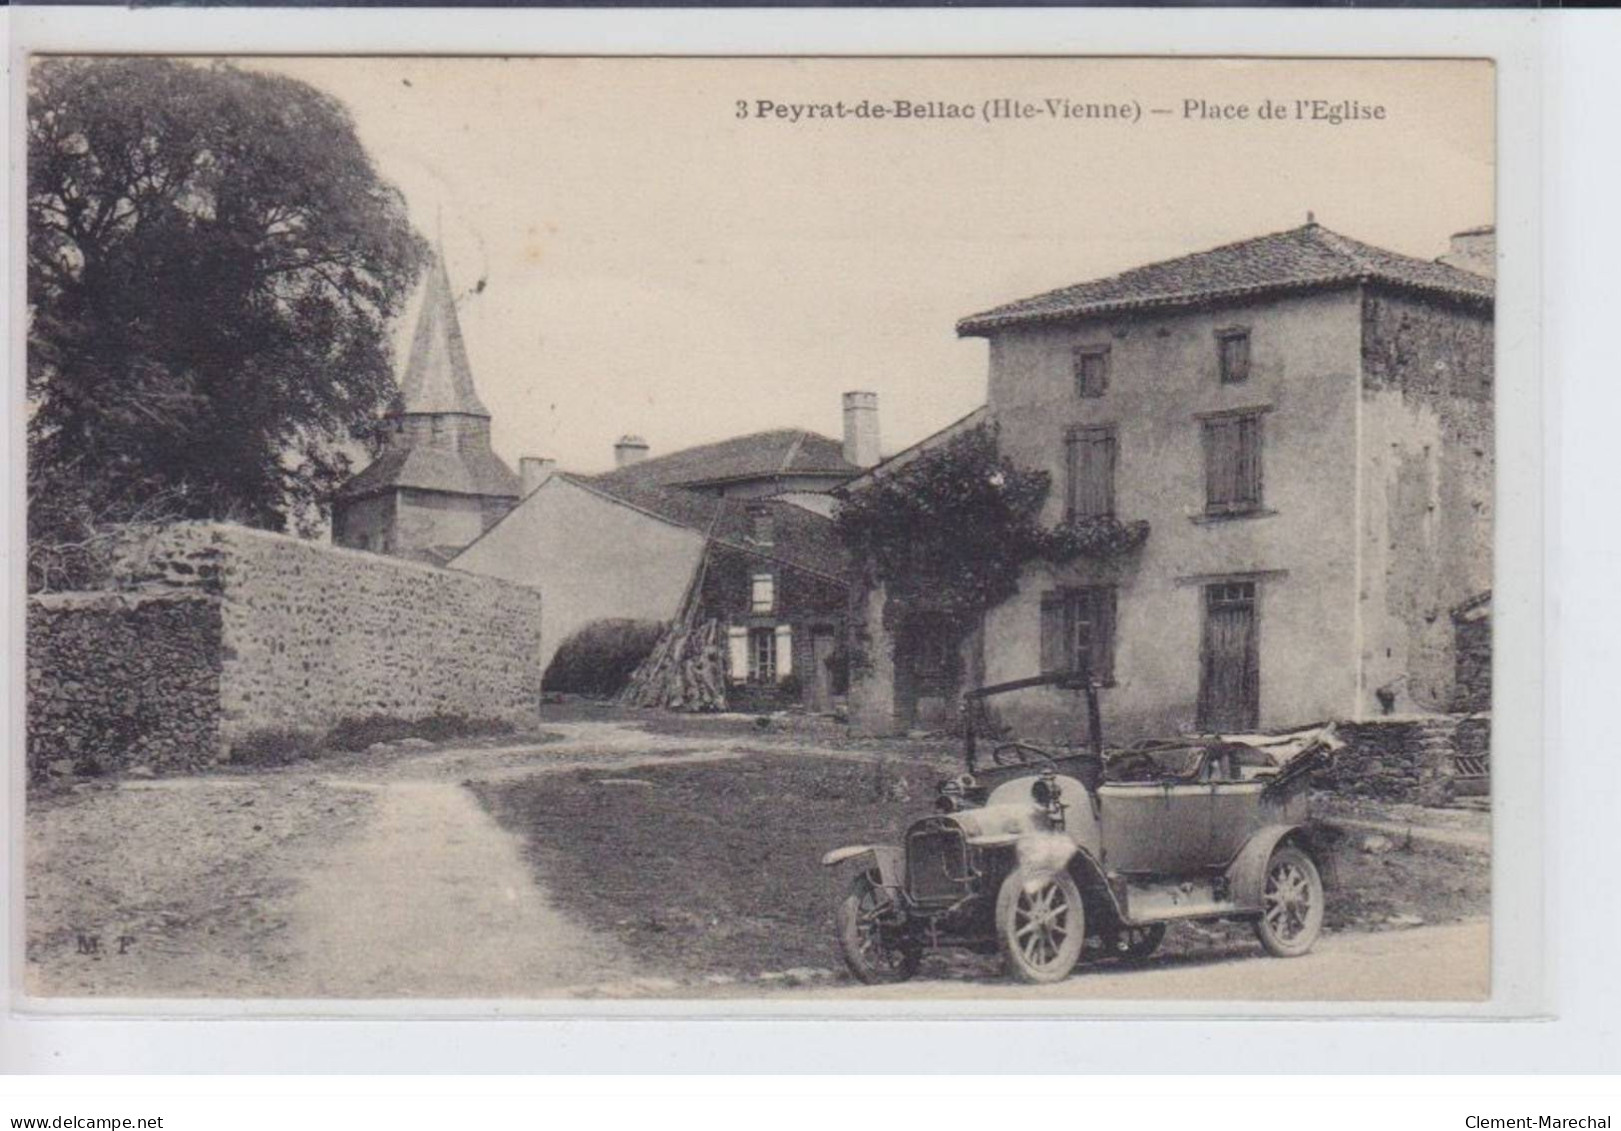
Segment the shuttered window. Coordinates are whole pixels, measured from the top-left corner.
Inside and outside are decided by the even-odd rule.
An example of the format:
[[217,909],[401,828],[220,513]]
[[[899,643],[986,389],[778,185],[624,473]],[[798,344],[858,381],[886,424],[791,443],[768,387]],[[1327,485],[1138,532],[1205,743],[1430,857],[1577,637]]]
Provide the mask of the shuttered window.
[[1109,348],[1105,346],[1082,346],[1075,349],[1073,355],[1074,378],[1077,395],[1084,398],[1102,397],[1107,390],[1108,378]]
[[1206,512],[1212,514],[1242,513],[1260,508],[1262,495],[1261,444],[1262,438],[1262,417],[1259,413],[1208,418],[1203,423],[1206,488]]
[[1073,428],[1066,436],[1067,472],[1067,494],[1066,517],[1070,519],[1113,516],[1115,507],[1114,490],[1117,440],[1112,427]]
[[1238,329],[1217,331],[1221,383],[1226,384],[1242,383],[1248,379],[1250,370],[1250,339],[1248,330]]
[[1041,606],[1041,665],[1043,673],[1088,671],[1093,678],[1104,683],[1113,683],[1117,592],[1114,586],[1095,586],[1054,591],[1043,596]]
[[774,575],[767,573],[753,575],[751,579],[751,612],[756,613],[769,613],[773,611],[775,603],[775,594]]
[[763,684],[775,683],[777,678],[777,664],[776,633],[773,628],[756,628],[748,630],[748,682]]

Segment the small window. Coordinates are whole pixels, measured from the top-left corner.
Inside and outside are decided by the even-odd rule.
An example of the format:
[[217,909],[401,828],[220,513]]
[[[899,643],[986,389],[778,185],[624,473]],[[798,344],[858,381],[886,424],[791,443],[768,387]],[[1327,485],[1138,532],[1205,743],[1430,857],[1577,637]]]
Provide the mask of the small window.
[[1114,679],[1116,588],[1112,586],[1095,586],[1055,591],[1044,595],[1041,606],[1041,665],[1044,672],[1073,672],[1085,669],[1098,681],[1111,684]]
[[775,628],[753,628],[749,632],[749,661],[748,676],[749,682],[759,684],[772,684],[776,682],[777,672],[777,652],[776,648],[777,634]]
[[773,612],[775,605],[775,595],[774,576],[768,573],[753,575],[751,583],[751,611],[758,614]]
[[1205,419],[1203,424],[1206,482],[1206,514],[1239,514],[1259,509],[1262,501],[1262,472],[1261,467],[1262,417],[1259,412]]
[[1080,346],[1074,350],[1074,376],[1077,395],[1084,398],[1102,397],[1106,392],[1108,381],[1109,348],[1105,346]]
[[775,525],[775,517],[768,507],[762,506],[750,507],[750,538],[756,545],[769,546],[774,543]]
[[1115,487],[1116,438],[1113,427],[1088,427],[1071,429],[1066,438],[1067,486],[1066,517],[1071,521],[1076,519],[1113,516],[1115,507],[1114,491]]
[[1221,384],[1234,384],[1246,382],[1250,373],[1250,342],[1249,331],[1242,329],[1230,329],[1217,332]]

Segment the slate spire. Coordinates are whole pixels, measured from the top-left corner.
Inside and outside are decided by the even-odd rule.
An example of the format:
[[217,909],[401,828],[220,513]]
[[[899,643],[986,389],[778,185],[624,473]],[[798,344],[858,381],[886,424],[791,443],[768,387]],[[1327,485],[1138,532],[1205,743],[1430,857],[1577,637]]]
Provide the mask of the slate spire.
[[403,411],[406,415],[460,414],[489,418],[490,414],[479,398],[474,384],[443,255],[441,250],[435,257],[427,276],[422,303],[402,383]]

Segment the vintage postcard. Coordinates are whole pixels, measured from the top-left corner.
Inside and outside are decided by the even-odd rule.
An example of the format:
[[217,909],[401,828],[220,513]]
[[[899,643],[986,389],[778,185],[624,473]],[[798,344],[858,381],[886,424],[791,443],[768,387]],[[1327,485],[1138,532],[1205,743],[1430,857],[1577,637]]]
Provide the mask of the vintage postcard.
[[754,1005],[991,1002],[1086,1008],[1113,1002],[1391,1006],[1488,1000],[1491,977],[1496,75],[1490,59],[173,57],[36,55],[27,73],[27,720],[23,992],[34,1002],[146,1000],[603,1002],[627,999]]

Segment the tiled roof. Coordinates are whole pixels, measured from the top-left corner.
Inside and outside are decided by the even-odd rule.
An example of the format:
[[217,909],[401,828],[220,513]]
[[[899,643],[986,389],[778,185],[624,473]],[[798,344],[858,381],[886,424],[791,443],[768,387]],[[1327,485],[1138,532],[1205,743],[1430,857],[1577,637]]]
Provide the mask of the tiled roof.
[[489,416],[475,389],[451,287],[442,257],[436,257],[429,271],[405,373],[401,383],[404,411],[408,414],[433,414],[450,413]]
[[857,491],[900,470],[924,454],[960,435],[990,421],[991,417],[989,405],[982,405],[939,430],[888,458],[839,487],[837,494]]
[[[558,477],[582,488],[708,536],[714,543],[841,580],[845,577],[850,562],[832,520],[788,502],[766,499],[727,499],[651,484],[612,480],[611,476],[583,477],[561,472]],[[769,546],[754,542],[753,508],[766,507],[773,519],[773,536]]]
[[437,447],[430,444],[392,447],[342,486],[338,493],[340,498],[357,498],[394,488],[408,488],[457,494],[517,497],[520,491],[519,477],[490,449],[471,445],[463,448]]
[[797,475],[856,475],[862,470],[844,459],[840,442],[803,429],[781,429],[750,434],[689,448],[641,461],[594,478],[602,482],[673,486]]
[[960,320],[957,330],[963,336],[980,335],[1008,326],[1150,307],[1192,305],[1259,294],[1368,282],[1436,294],[1461,301],[1491,304],[1494,292],[1491,280],[1453,267],[1384,250],[1309,223],[1304,226],[1141,267],[1023,299]]

